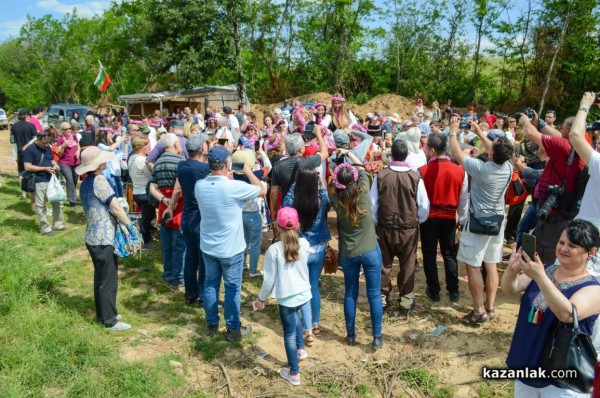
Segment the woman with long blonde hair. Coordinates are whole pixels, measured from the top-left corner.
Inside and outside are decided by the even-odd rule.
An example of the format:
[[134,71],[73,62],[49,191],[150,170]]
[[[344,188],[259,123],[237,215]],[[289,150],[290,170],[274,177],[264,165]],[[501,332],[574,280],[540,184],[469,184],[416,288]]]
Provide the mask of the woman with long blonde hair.
[[331,112],[331,118],[332,120],[329,128],[332,132],[339,129],[349,129],[351,125],[357,124],[357,120],[351,111],[346,109],[345,105],[346,99],[339,93],[335,93],[331,99],[332,103]]

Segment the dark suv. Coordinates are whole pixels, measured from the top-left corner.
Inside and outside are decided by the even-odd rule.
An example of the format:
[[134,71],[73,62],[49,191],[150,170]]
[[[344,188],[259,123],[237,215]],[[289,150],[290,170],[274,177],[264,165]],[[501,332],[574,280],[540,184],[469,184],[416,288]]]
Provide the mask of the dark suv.
[[78,112],[79,116],[78,121],[80,126],[84,126],[85,114],[93,109],[86,105],[65,103],[60,103],[58,104],[52,104],[45,113],[43,121],[44,128],[51,126],[57,128],[60,123],[64,121],[70,122],[73,117],[74,112]]

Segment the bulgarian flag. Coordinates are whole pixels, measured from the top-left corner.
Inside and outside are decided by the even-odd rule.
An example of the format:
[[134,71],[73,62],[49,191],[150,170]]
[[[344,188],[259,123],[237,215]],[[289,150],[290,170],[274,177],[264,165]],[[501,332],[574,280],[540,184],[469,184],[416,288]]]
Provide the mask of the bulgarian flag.
[[105,90],[111,83],[111,80],[109,76],[100,61],[98,61],[100,65],[100,68],[97,76],[94,82],[94,84],[101,92]]

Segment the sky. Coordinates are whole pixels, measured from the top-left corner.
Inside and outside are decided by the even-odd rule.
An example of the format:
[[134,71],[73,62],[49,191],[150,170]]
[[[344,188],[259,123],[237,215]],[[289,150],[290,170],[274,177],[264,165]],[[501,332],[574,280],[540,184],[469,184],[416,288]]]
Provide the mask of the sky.
[[64,14],[73,12],[73,8],[77,8],[78,14],[83,17],[90,17],[94,15],[100,14],[110,6],[110,0],[97,0],[93,1],[79,0],[21,0],[17,1],[12,1],[2,2],[2,11],[0,14],[0,42],[9,38],[18,36],[20,27],[26,22],[26,16],[29,15],[36,18],[49,14],[58,19],[62,18]]

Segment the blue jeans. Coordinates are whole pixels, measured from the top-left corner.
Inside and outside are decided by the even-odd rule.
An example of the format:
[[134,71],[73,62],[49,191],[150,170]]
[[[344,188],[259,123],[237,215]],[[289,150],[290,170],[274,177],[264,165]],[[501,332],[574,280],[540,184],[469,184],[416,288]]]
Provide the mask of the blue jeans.
[[206,275],[204,291],[204,305],[206,322],[210,325],[219,325],[218,304],[218,300],[221,278],[223,278],[225,292],[224,311],[225,322],[227,329],[239,329],[241,325],[240,318],[240,297],[243,267],[244,253],[242,252],[229,258],[220,258],[214,257],[205,253],[202,253],[205,263]]
[[382,255],[378,244],[375,248],[361,255],[352,258],[339,256],[339,260],[344,272],[345,295],[344,302],[344,312],[346,324],[346,328],[348,335],[355,335],[355,320],[357,300],[359,291],[359,279],[361,264],[365,275],[367,295],[370,307],[370,311],[373,336],[381,336],[382,332],[382,323],[383,309],[381,297],[381,279]]
[[311,291],[312,297],[310,301],[310,305],[312,314],[312,324],[320,324],[320,307],[321,299],[319,289],[319,281],[322,271],[326,254],[326,250],[322,250],[321,252],[313,253],[309,254],[308,263],[309,279],[311,287]]
[[183,281],[183,272],[184,260],[186,248],[184,238],[181,229],[171,229],[161,225],[160,230],[161,245],[163,262],[163,281],[168,283],[181,284]]
[[[256,273],[261,249],[262,235],[262,217],[260,212],[242,212],[243,220],[243,226],[244,238],[248,249],[249,247],[250,254],[249,273]],[[244,262],[246,262],[246,250],[244,253]]]
[[181,231],[182,230],[186,247],[186,251],[184,265],[184,275],[185,295],[186,299],[193,300],[198,298],[202,299],[203,295],[205,278],[205,265],[200,248],[200,220],[198,216],[189,218],[184,215],[182,219]]
[[528,233],[535,228],[537,221],[537,207],[535,203],[531,203],[525,212],[518,225],[517,232],[516,240],[517,248],[521,247],[522,239],[522,233]]
[[290,369],[290,375],[295,375],[299,373],[299,364],[297,352],[298,349],[304,349],[302,327],[299,315],[299,310],[303,305],[295,307],[286,307],[279,304],[279,312],[284,334],[284,345]]

